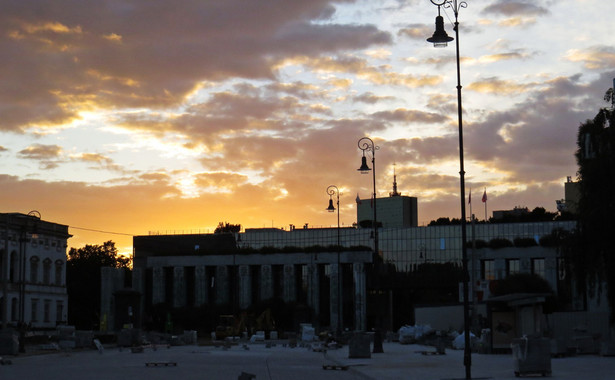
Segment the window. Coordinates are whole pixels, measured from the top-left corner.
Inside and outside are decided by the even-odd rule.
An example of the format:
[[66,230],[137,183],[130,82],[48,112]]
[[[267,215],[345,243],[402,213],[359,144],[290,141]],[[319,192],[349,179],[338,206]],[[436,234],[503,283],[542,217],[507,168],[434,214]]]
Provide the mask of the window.
[[10,256],[10,260],[9,271],[10,269],[9,278],[9,282],[16,282],[17,278],[16,277],[19,271],[18,269],[18,265],[19,265],[17,253],[13,251]]
[[545,259],[543,258],[534,258],[536,259],[532,259],[532,273],[540,276],[544,278],[545,278]]
[[495,280],[495,265],[494,260],[482,260],[481,263],[481,275],[482,279],[487,280]]
[[43,262],[43,282],[45,285],[49,285],[51,281],[50,276],[51,278],[51,260],[47,257]]
[[51,300],[45,300],[44,303],[44,322],[50,322],[50,316]]
[[61,322],[65,319],[63,319],[63,314],[64,308],[63,301],[56,301],[56,322]]
[[64,264],[62,260],[56,260],[55,265],[55,285],[60,287],[63,283],[63,264]]
[[518,273],[520,273],[520,260],[518,259],[507,259],[506,264],[506,270],[507,276]]
[[31,321],[36,322],[38,319],[38,299],[31,299]]
[[30,282],[33,283],[37,283],[38,281],[38,276],[39,258],[35,256],[32,256],[30,260]]

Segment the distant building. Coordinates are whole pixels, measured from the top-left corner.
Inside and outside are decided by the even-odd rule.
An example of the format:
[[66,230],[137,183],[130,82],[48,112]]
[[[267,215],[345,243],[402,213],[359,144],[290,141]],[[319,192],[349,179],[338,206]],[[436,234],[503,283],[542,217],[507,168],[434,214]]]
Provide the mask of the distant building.
[[68,300],[66,285],[66,255],[67,241],[71,236],[68,232],[68,226],[41,220],[39,213],[33,211],[28,214],[14,213],[0,213],[0,232],[2,237],[0,249],[0,277],[1,281],[0,296],[0,318],[3,324],[15,326],[21,323],[29,325],[32,329],[46,329],[55,328],[58,323],[66,323]]
[[[393,190],[388,198],[376,198],[376,212],[377,222],[384,228],[395,228],[418,227],[418,210],[416,197],[402,196],[397,190],[396,174],[394,175]],[[372,226],[373,216],[373,203],[372,199],[366,199],[362,200],[357,197],[357,223],[359,226],[368,225]]]
[[529,208],[525,207],[517,206],[512,210],[501,210],[493,211],[493,219],[496,221],[507,219],[516,218],[522,217],[530,214]]
[[567,181],[564,188],[565,192],[564,204],[565,206],[564,211],[566,211],[573,214],[577,214],[578,210],[578,207],[580,199],[580,183],[572,181],[571,177],[567,177]]

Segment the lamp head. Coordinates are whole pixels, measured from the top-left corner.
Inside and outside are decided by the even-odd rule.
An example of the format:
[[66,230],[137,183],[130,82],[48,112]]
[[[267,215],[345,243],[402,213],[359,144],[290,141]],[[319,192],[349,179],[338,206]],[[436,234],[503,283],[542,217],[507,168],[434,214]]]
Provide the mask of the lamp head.
[[330,198],[328,208],[327,206],[327,211],[330,212],[334,212],[336,209],[333,204],[333,202],[332,198]]
[[427,41],[434,44],[434,47],[443,47],[447,46],[448,42],[452,41],[455,38],[448,36],[444,28],[444,20],[442,16],[438,15],[435,21],[436,29],[432,37],[428,38]]
[[362,163],[360,168],[358,169],[356,169],[362,173],[362,174],[366,174],[372,169],[367,165],[367,161],[365,155],[363,155],[362,159]]

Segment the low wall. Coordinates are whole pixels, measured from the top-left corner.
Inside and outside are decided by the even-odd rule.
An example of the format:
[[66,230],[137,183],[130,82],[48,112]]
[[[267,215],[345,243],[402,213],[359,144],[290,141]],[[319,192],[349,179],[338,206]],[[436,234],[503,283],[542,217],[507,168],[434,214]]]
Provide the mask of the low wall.
[[[440,330],[446,330],[453,329],[459,332],[463,330],[464,321],[463,320],[463,305],[440,306],[418,307],[415,308],[415,321],[416,325],[430,325],[433,329]],[[477,307],[477,315],[481,313],[483,317],[486,317],[486,308],[484,304],[479,304]]]

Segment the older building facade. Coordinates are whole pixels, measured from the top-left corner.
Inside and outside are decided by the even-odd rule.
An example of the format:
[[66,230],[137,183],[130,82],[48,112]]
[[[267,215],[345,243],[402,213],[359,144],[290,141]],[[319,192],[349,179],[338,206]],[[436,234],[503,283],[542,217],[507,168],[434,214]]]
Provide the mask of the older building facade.
[[2,238],[0,249],[0,318],[4,327],[25,324],[34,329],[55,328],[57,324],[66,323],[68,300],[66,288],[66,252],[69,235],[68,226],[42,220],[38,212],[33,211],[27,214],[15,213],[0,213],[0,231]]

